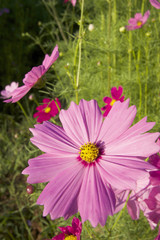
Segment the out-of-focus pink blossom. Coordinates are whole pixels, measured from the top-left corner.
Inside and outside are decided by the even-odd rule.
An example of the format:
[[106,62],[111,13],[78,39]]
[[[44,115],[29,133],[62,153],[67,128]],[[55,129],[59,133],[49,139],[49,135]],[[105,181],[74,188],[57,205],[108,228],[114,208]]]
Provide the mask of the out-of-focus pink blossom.
[[42,85],[44,81],[42,78],[43,78],[43,76],[48,70],[51,66],[57,59],[59,55],[58,48],[57,44],[52,53],[50,57],[48,54],[46,54],[44,59],[42,65],[35,67],[32,68],[31,71],[26,74],[24,79],[23,80],[24,85],[14,90],[11,94],[11,98],[7,100],[3,101],[8,103],[11,102],[13,103],[18,101],[29,92],[32,87],[38,87]]
[[67,240],[71,239],[76,240],[80,240],[80,237],[82,229],[82,224],[78,218],[74,217],[72,221],[72,226],[60,227],[58,228],[60,229],[62,233],[52,238],[51,240],[60,240],[69,239]]
[[143,17],[141,13],[136,13],[134,17],[135,18],[131,18],[128,20],[129,26],[126,26],[126,29],[129,30],[133,30],[141,28],[146,22],[149,17],[150,13],[149,9],[148,11],[146,11]]
[[149,0],[152,6],[156,8],[156,9],[160,9],[160,2],[156,0]]
[[7,8],[3,8],[1,9],[0,10],[0,16],[4,14],[2,13],[9,13],[10,11],[11,10]]
[[123,89],[120,85],[118,89],[116,87],[112,87],[111,90],[111,94],[112,98],[108,97],[104,97],[103,100],[106,104],[105,106],[101,108],[102,111],[106,111],[103,113],[103,117],[106,117],[111,109],[114,103],[117,101],[123,102],[124,100],[124,96],[121,96],[123,91]]
[[77,0],[64,0],[64,3],[68,3],[66,2],[70,1],[73,6],[77,5],[76,4],[76,2]]
[[11,97],[12,96],[12,92],[16,89],[18,88],[19,83],[15,82],[10,83],[12,84],[6,86],[4,91],[3,89],[1,92],[1,94],[3,99],[6,99]]
[[60,103],[58,98],[54,99],[56,100],[44,99],[43,100],[43,104],[37,107],[36,110],[39,112],[36,112],[33,116],[34,118],[38,117],[37,120],[37,122],[42,123],[43,121],[47,121],[48,120],[52,117],[56,116],[58,114],[61,107],[61,103]]

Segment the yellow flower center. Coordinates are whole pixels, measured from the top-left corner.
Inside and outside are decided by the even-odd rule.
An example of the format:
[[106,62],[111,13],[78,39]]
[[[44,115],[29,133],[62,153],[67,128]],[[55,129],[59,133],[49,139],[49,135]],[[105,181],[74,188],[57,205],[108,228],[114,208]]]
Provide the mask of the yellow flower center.
[[72,235],[67,235],[69,236],[66,236],[64,240],[77,240],[77,237]]
[[137,26],[141,26],[142,24],[141,20],[140,22],[139,20],[137,23]]
[[99,154],[99,150],[97,146],[95,145],[97,144],[90,143],[89,141],[89,143],[82,145],[80,149],[81,150],[80,155],[81,159],[85,161],[90,163],[91,162],[92,162],[97,158]]
[[44,111],[46,112],[44,113],[48,113],[52,110],[51,109],[50,107],[46,107]]
[[114,99],[113,98],[110,104],[112,107],[113,105],[113,104],[117,101]]

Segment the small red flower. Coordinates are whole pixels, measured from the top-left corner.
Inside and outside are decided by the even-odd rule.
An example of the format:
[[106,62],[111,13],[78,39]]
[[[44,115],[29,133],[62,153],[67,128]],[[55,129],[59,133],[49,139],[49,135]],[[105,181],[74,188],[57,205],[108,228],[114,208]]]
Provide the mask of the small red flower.
[[43,100],[43,105],[38,106],[36,109],[38,112],[36,112],[33,116],[34,118],[38,117],[37,120],[37,122],[42,123],[43,121],[47,121],[48,120],[52,117],[56,116],[58,114],[61,107],[61,103],[60,103],[58,98],[54,99],[56,100],[51,100],[47,98],[46,98],[44,99]]
[[111,109],[114,103],[117,101],[123,102],[124,101],[124,97],[126,96],[123,96],[121,97],[123,90],[123,89],[120,85],[118,89],[115,87],[113,87],[111,88],[111,92],[112,98],[108,97],[104,97],[103,100],[106,104],[105,106],[101,108],[102,111],[106,111],[103,113],[103,117],[106,117]]
[[78,218],[74,217],[72,221],[72,226],[60,227],[58,228],[60,229],[62,233],[52,238],[51,240],[80,240],[80,237],[82,229],[82,224]]

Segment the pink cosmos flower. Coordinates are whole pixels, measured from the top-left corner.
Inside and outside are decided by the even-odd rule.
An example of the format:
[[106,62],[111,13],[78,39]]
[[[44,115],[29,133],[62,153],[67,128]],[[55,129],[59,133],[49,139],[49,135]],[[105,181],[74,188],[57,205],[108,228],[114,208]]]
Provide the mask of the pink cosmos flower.
[[61,107],[61,103],[60,103],[58,98],[54,99],[56,100],[51,100],[47,98],[46,100],[46,98],[42,100],[44,104],[37,107],[36,110],[39,112],[36,112],[33,116],[34,118],[38,117],[37,120],[37,122],[42,123],[44,121],[48,120],[52,117],[56,116],[59,112],[59,110]]
[[19,83],[15,82],[10,83],[12,84],[6,86],[4,91],[3,89],[1,92],[2,98],[6,99],[11,97],[13,91],[18,88]]
[[149,0],[152,6],[153,6],[157,9],[160,9],[160,2],[156,0]]
[[82,229],[82,224],[78,218],[74,217],[72,221],[72,226],[60,227],[58,228],[60,229],[62,233],[52,238],[51,240],[68,240],[66,239],[71,240],[80,240],[80,237]]
[[11,99],[6,100],[3,102],[11,102],[13,103],[18,101],[29,92],[32,87],[37,86],[43,81],[42,79],[43,75],[47,72],[50,67],[57,59],[59,55],[58,48],[57,44],[52,53],[50,57],[48,54],[46,54],[44,59],[42,65],[35,67],[32,68],[31,71],[26,74],[24,79],[23,80],[24,85],[14,90],[11,95]]
[[128,23],[131,25],[125,27],[127,28],[125,29],[129,30],[133,30],[141,28],[146,22],[150,14],[150,11],[149,10],[145,12],[145,13],[143,17],[141,13],[136,13],[134,17],[135,18],[130,18],[128,21]]
[[118,89],[118,91],[116,87],[111,88],[111,92],[112,98],[108,97],[104,97],[103,100],[106,104],[105,106],[101,108],[102,111],[106,111],[103,113],[103,117],[106,117],[111,109],[114,103],[117,101],[123,102],[124,101],[124,97],[126,96],[123,96],[121,97],[123,90],[123,89],[120,85]]
[[[74,6],[76,5],[76,1],[78,0],[70,0],[71,4]],[[69,0],[64,0],[64,3],[67,3]]]
[[128,107],[129,103],[129,99],[122,103],[118,101],[114,104],[105,121],[96,101],[92,100],[88,102],[82,99],[77,106],[73,101],[68,110],[61,110],[59,117],[63,127],[58,126],[46,121],[42,124],[37,124],[31,131],[33,134],[32,143],[45,153],[35,158],[29,160],[29,166],[23,170],[22,174],[30,174],[27,180],[29,184],[45,182],[49,182],[44,189],[37,200],[37,204],[44,205],[43,217],[50,213],[51,219],[55,219],[61,217],[68,218],[79,211],[82,218],[82,222],[89,220],[94,227],[99,223],[104,227],[108,215],[113,215],[115,210],[115,195],[113,188],[121,190],[132,190],[136,189],[136,182],[145,177],[149,178],[148,171],[156,168],[143,159],[159,151],[160,147],[155,142],[160,133],[144,133],[154,126],[153,122],[146,123],[146,117],[131,127],[136,114],[136,106]]
[[[128,211],[132,219],[135,220],[139,219],[140,210],[142,210],[149,223],[151,227],[151,229],[154,229],[157,225],[160,219],[160,170],[154,170],[156,171],[151,171],[149,172],[150,176],[150,179],[146,178],[137,181],[137,186],[136,190],[132,191],[127,206]],[[129,193],[129,191],[124,191],[122,192],[118,192],[116,199],[117,200],[116,207],[116,212],[120,211],[124,205],[125,202]],[[160,156],[156,154],[154,154],[149,158],[149,162],[155,166],[156,168],[160,166]]]

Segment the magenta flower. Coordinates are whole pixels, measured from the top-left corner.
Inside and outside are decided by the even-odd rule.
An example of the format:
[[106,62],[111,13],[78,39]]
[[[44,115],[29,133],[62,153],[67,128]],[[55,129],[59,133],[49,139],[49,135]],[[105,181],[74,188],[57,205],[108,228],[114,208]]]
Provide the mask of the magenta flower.
[[141,13],[136,13],[134,17],[135,18],[130,18],[128,21],[128,22],[130,25],[125,27],[127,28],[125,29],[129,30],[133,30],[141,28],[146,22],[149,17],[150,13],[149,9],[148,11],[146,11],[143,17]]
[[82,229],[82,224],[78,218],[74,217],[72,221],[72,226],[60,227],[58,228],[60,229],[62,233],[52,238],[51,240],[80,240],[80,237]]
[[6,86],[4,91],[3,89],[1,92],[2,97],[0,97],[6,99],[11,97],[12,96],[12,92],[16,89],[18,88],[19,83],[15,82],[10,83],[12,84]]
[[156,0],[149,0],[152,6],[153,6],[157,9],[160,9],[160,2]]
[[37,120],[37,122],[42,123],[43,121],[47,121],[48,120],[52,117],[56,116],[58,114],[61,107],[61,103],[60,103],[58,98],[54,99],[56,100],[45,99],[47,98],[43,99],[43,102],[44,104],[37,107],[36,110],[39,112],[36,112],[33,116],[34,118],[38,117]]
[[2,14],[5,13],[9,13],[10,11],[11,10],[7,8],[4,8],[0,9],[0,16],[4,15]]
[[117,101],[123,102],[124,101],[124,97],[126,96],[123,96],[121,97],[123,90],[123,89],[120,85],[118,89],[118,91],[116,87],[111,88],[111,92],[112,98],[108,97],[104,97],[103,100],[106,104],[105,106],[101,108],[102,111],[106,111],[103,113],[103,117],[106,117],[111,109],[114,103]]
[[99,223],[104,226],[108,215],[113,215],[115,208],[115,194],[112,188],[121,190],[136,189],[136,181],[145,177],[149,178],[148,171],[156,168],[143,159],[159,151],[160,147],[155,142],[160,133],[144,133],[154,127],[154,122],[146,123],[146,117],[131,127],[136,114],[136,107],[132,106],[128,108],[129,102],[129,98],[124,102],[117,101],[113,106],[107,117],[103,122],[103,117],[96,101],[92,100],[88,102],[84,100],[80,101],[79,106],[72,102],[68,110],[61,110],[59,115],[63,128],[46,121],[42,124],[37,124],[31,131],[33,134],[32,143],[45,153],[35,158],[29,160],[29,166],[23,170],[22,174],[30,174],[27,180],[29,184],[45,182],[49,182],[44,189],[37,200],[37,204],[44,205],[43,217],[50,213],[51,219],[55,219],[61,217],[68,218],[79,211],[82,218],[82,222],[89,220],[94,227]]
[[[70,0],[71,4],[74,6],[76,5],[76,1],[78,0]],[[64,3],[67,3],[69,0],[64,0]]]
[[44,59],[42,65],[35,67],[32,68],[31,71],[26,74],[24,79],[23,80],[24,85],[14,90],[11,95],[11,99],[6,100],[3,102],[11,102],[13,103],[18,101],[29,92],[32,87],[36,87],[41,84],[42,84],[43,80],[42,78],[43,76],[48,70],[51,66],[57,59],[59,55],[58,48],[57,44],[52,53],[50,57],[48,54],[46,54]]

